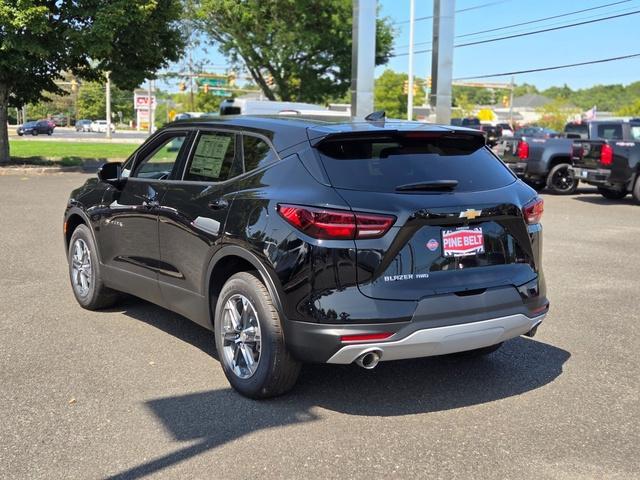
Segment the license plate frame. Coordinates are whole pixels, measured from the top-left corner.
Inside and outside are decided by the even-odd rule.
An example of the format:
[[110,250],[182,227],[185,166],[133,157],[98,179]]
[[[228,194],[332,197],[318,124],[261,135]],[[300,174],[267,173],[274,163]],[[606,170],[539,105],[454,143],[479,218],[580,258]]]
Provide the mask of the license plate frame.
[[459,257],[474,256],[485,252],[484,243],[484,233],[481,226],[472,227],[466,226],[467,227],[449,228],[444,228],[441,230],[442,242],[442,253],[444,257]]

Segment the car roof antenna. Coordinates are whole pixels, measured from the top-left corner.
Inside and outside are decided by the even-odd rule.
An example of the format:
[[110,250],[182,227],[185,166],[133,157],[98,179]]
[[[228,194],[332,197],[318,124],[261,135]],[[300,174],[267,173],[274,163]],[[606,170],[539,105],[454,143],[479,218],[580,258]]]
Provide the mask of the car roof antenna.
[[381,111],[376,111],[371,113],[365,117],[366,122],[367,121],[374,122],[384,121],[386,117],[386,112],[383,110],[379,110]]

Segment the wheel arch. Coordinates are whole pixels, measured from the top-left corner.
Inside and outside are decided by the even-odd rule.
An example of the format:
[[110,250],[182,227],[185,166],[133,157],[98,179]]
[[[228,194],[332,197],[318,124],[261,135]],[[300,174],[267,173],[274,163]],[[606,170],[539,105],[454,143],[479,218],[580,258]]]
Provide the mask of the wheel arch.
[[93,228],[92,223],[86,213],[81,209],[77,207],[72,207],[66,212],[63,228],[65,251],[65,253],[68,253],[70,240],[73,233],[78,226],[82,224],[86,225],[89,229],[92,237],[93,242],[96,247],[96,253],[99,261],[102,262],[99,246],[98,246]]
[[247,249],[237,245],[227,245],[220,248],[212,257],[206,272],[204,292],[206,292],[212,323],[215,315],[214,306],[217,302],[217,298],[224,284],[233,274],[244,271],[250,271],[254,270],[258,272],[270,295],[279,314],[284,318],[284,312],[280,292],[277,285],[268,269],[258,257]]
[[550,156],[550,157],[548,161],[548,170],[549,172],[556,166],[563,163],[566,163],[570,165],[572,164],[572,160],[570,156],[561,154],[557,154]]

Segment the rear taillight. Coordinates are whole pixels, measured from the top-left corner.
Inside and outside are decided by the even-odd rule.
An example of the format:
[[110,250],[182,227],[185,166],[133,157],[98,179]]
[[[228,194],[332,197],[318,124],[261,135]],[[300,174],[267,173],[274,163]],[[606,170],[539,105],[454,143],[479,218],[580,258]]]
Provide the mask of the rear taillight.
[[535,224],[539,223],[542,217],[544,210],[544,202],[542,198],[538,197],[526,205],[522,208],[524,218],[527,224]]
[[357,239],[378,238],[384,235],[394,223],[396,217],[385,215],[370,214],[338,210],[326,209],[295,205],[281,204],[277,206],[279,214],[290,224],[311,237],[319,239]]
[[608,144],[603,144],[601,150],[600,163],[604,166],[608,166],[612,165],[613,161],[613,151],[612,147]]
[[529,144],[525,141],[519,141],[519,142],[517,146],[517,156],[519,159],[524,160],[528,159],[529,153]]

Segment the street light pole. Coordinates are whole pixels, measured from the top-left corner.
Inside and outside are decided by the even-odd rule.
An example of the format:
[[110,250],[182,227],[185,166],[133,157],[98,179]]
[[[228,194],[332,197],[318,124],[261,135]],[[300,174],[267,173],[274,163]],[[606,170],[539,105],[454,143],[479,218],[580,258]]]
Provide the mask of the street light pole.
[[110,71],[107,71],[106,74],[106,131],[106,138],[111,139],[111,98],[111,94]]
[[432,76],[431,105],[435,107],[436,115],[436,123],[443,124],[449,124],[451,120],[452,90],[452,78],[454,39],[455,0],[434,0],[432,66]]
[[415,0],[410,0],[410,25],[409,36],[408,77],[408,94],[407,117],[409,121],[413,120],[413,97],[414,77],[413,73],[414,51],[414,33],[415,11]]
[[352,52],[351,111],[353,117],[364,117],[373,112],[374,104],[374,83],[375,61],[376,31],[376,14],[377,0],[353,0]]

